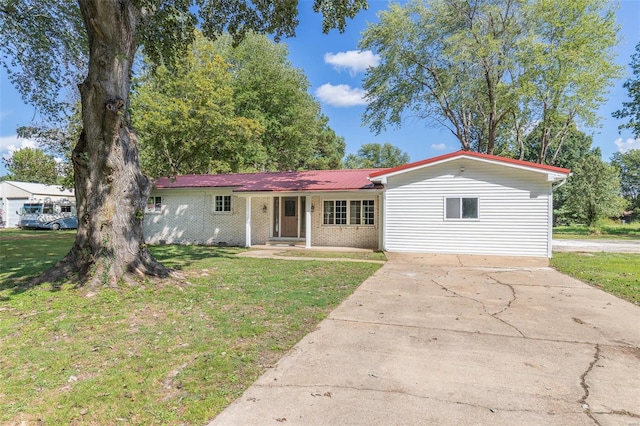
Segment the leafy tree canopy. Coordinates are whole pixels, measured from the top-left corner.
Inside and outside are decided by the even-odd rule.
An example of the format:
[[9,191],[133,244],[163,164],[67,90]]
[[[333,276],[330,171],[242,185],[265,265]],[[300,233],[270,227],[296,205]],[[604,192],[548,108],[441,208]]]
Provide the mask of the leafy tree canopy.
[[199,36],[191,50],[169,70],[166,66],[157,67],[153,73],[148,66],[138,83],[132,99],[133,122],[142,144],[141,158],[143,169],[152,176],[175,176],[181,174],[232,172],[242,171],[251,167],[253,161],[265,155],[259,143],[259,138],[264,130],[263,126],[255,120],[236,116],[234,109],[232,76],[224,59],[215,53],[210,42]]
[[519,158],[525,156],[524,137],[537,124],[542,132],[535,161],[548,162],[547,157],[574,123],[590,126],[596,123],[595,112],[612,80],[621,73],[613,61],[617,35],[613,5],[608,0],[475,0],[469,1],[413,0],[403,4],[392,4],[389,10],[380,14],[380,22],[369,26],[362,36],[361,48],[375,50],[381,57],[381,65],[368,71],[363,84],[370,101],[363,119],[378,133],[389,125],[401,126],[404,116],[411,114],[430,124],[446,126],[457,138],[463,149],[490,153],[519,152]]
[[613,113],[613,117],[620,119],[628,119],[628,122],[619,126],[620,129],[630,129],[636,138],[640,138],[640,41],[635,48],[636,52],[631,57],[631,61],[630,65],[632,70],[632,76],[623,85],[627,92],[631,100],[627,102],[623,102],[623,108]]
[[11,180],[47,184],[56,184],[58,180],[58,169],[56,161],[54,157],[37,148],[32,148],[26,147],[14,151],[11,158],[4,160]]
[[640,148],[623,153],[619,152],[615,153],[611,159],[611,163],[620,170],[620,179],[623,195],[629,202],[632,209],[640,210]]
[[74,188],[74,183],[73,166],[71,158],[73,148],[80,135],[82,126],[81,122],[80,105],[78,101],[72,108],[72,113],[58,120],[55,124],[50,122],[45,122],[28,126],[22,126],[17,129],[18,136],[27,139],[35,141],[37,146],[41,148],[44,152],[53,156],[61,160],[58,166],[58,178],[57,183],[67,188]]
[[233,48],[230,37],[227,33],[216,40],[215,49],[230,65],[230,71],[234,77],[234,97],[236,113],[244,117],[254,119],[261,123],[265,129],[261,137],[261,143],[267,153],[263,163],[257,163],[257,168],[264,170],[286,170],[340,168],[345,146],[344,140],[336,135],[328,125],[328,118],[321,113],[319,104],[308,92],[310,84],[302,71],[293,67],[287,58],[288,51],[285,45],[272,43],[266,36],[249,32],[237,47]]
[[144,170],[152,176],[244,171],[336,168],[340,166],[345,144],[327,125],[327,119],[321,114],[319,105],[307,91],[309,84],[303,73],[292,67],[286,58],[286,47],[272,42],[266,36],[249,32],[240,44],[234,47],[232,37],[226,33],[213,43],[198,34],[191,50],[169,70],[164,65],[153,70],[147,66],[141,78],[137,82],[132,100],[133,120],[141,141],[141,157]]
[[[554,150],[545,159],[543,163],[565,168],[572,169],[577,165],[584,156],[597,153],[592,146],[593,142],[593,137],[578,129],[575,124],[571,124],[567,129],[561,140],[554,145]],[[523,160],[536,162],[539,153],[544,131],[543,126],[536,126],[531,132],[526,135],[524,147],[525,149]],[[598,151],[597,155],[600,155]]]
[[350,153],[345,159],[345,167],[349,169],[384,168],[390,168],[406,164],[410,161],[409,155],[397,147],[389,143],[380,144],[378,143],[363,144],[356,155]]
[[[26,100],[38,106],[40,110],[52,116],[60,114],[59,94],[62,87],[79,87],[82,110],[82,131],[72,154],[79,225],[74,246],[60,262],[33,282],[50,282],[71,278],[89,286],[116,285],[122,280],[130,281],[148,276],[167,277],[169,270],[155,260],[146,246],[142,228],[144,211],[151,184],[140,168],[137,139],[130,122],[129,97],[134,60],[140,47],[154,68],[164,66],[170,71],[193,41],[197,22],[205,36],[213,38],[228,31],[237,41],[250,31],[270,33],[277,37],[294,35],[298,20],[298,0],[257,1],[241,0],[80,0],[76,3],[65,0],[5,0],[0,3],[0,62],[10,71],[13,82]],[[366,0],[313,0],[313,10],[323,14],[323,30],[344,29],[346,20],[367,6]]]
[[627,202],[620,196],[620,180],[617,168],[602,161],[598,151],[597,155],[588,155],[584,157],[575,165],[572,176],[567,183],[567,196],[566,207],[573,217],[574,221],[592,226],[599,220],[611,217],[618,217],[623,211]]

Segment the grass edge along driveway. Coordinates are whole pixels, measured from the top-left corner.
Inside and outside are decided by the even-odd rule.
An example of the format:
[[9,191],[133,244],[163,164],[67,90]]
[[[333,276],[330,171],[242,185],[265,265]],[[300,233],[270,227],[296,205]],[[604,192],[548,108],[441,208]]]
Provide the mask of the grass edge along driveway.
[[559,271],[623,299],[640,306],[640,255],[627,253],[613,253],[597,252],[593,253],[571,252],[555,252],[550,260],[550,265]]
[[181,270],[186,279],[178,284],[170,281],[136,287],[106,288],[89,299],[69,285],[45,285],[26,290],[21,284],[63,256],[73,242],[73,233],[4,231],[0,232],[0,423],[91,424],[204,424],[240,395],[259,375],[273,364],[381,265],[366,263],[260,259],[235,257],[244,249],[191,246],[152,247],[155,256],[167,265]]

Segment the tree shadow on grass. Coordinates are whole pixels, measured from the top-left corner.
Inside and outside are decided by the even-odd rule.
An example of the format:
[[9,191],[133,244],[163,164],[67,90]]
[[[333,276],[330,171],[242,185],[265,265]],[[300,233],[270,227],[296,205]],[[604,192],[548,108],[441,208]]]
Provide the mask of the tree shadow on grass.
[[149,247],[155,259],[172,269],[179,270],[185,269],[192,265],[197,261],[214,258],[237,259],[237,254],[246,250],[239,247],[223,247],[199,245],[158,245]]
[[[31,289],[30,281],[62,259],[73,245],[74,235],[69,233],[66,238],[60,238],[62,234],[50,233],[40,234],[20,234],[17,239],[12,233],[10,238],[1,238],[10,234],[0,235],[0,302],[11,300],[9,295],[16,295]],[[201,260],[216,258],[235,259],[236,255],[245,250],[238,247],[224,247],[189,245],[163,245],[149,247],[155,258],[169,268],[177,270],[184,270]],[[63,283],[48,283],[51,292],[56,292],[61,290]]]

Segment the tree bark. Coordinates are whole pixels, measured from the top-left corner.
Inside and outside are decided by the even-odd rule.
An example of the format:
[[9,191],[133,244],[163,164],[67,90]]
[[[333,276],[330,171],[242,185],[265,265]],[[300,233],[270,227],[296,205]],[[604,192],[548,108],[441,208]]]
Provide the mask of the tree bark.
[[83,130],[72,157],[75,175],[75,188],[78,216],[78,229],[74,245],[69,253],[60,262],[37,278],[35,282],[48,282],[72,278],[80,284],[92,287],[117,285],[120,280],[128,281],[135,277],[141,278],[148,276],[166,277],[170,271],[154,259],[145,244],[143,234],[143,217],[151,184],[140,170],[137,141],[128,119],[130,79],[134,56],[137,48],[136,28],[140,21],[140,10],[129,0],[78,0],[88,36],[90,51],[88,75],[80,87],[82,110]]

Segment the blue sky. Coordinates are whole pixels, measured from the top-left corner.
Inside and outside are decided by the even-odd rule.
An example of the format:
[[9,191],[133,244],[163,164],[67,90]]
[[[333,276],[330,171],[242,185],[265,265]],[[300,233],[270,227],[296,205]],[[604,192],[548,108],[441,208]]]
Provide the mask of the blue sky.
[[[361,123],[365,106],[362,100],[362,80],[366,66],[375,63],[375,57],[369,52],[357,52],[360,38],[368,23],[378,22],[377,13],[387,8],[388,2],[384,0],[369,0],[370,8],[348,22],[347,29],[343,34],[333,31],[326,35],[321,32],[321,17],[311,12],[312,1],[300,0],[300,24],[295,38],[282,40],[289,47],[289,58],[293,66],[303,70],[311,84],[310,91],[321,104],[323,113],[330,118],[329,124],[347,143],[346,153],[356,153],[362,144],[388,142],[399,147],[410,155],[411,162],[458,150],[460,146],[456,139],[444,128],[432,127],[417,119],[407,118],[400,129],[390,129],[377,136]],[[603,158],[607,161],[615,151],[640,147],[640,140],[633,139],[630,132],[619,133],[618,126],[622,122],[611,117],[611,113],[620,108],[622,103],[628,99],[622,85],[631,73],[628,65],[636,44],[640,41],[640,0],[622,0],[617,15],[621,40],[617,50],[617,63],[626,67],[626,75],[610,87],[609,100],[600,108],[601,128],[585,130],[594,135],[594,145],[602,148]],[[16,127],[38,120],[36,109],[24,103],[8,81],[6,73],[3,69],[0,73],[0,156],[6,157],[14,150],[23,146],[34,146],[30,141],[21,140],[16,137]],[[0,176],[5,174],[4,162],[0,161]]]

